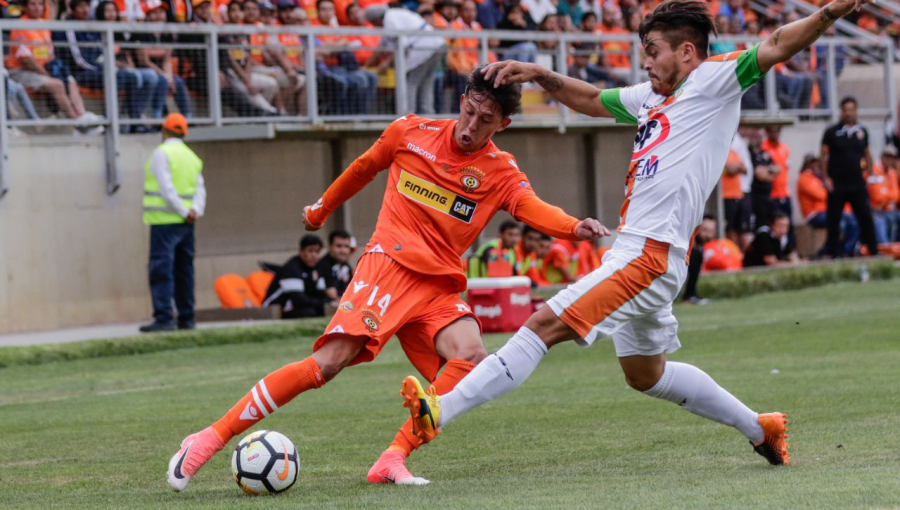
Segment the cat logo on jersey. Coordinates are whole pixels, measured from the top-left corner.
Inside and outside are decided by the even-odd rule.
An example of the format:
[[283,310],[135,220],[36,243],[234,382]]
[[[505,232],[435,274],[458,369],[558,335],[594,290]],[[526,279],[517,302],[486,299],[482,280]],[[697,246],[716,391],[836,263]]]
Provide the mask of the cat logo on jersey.
[[397,186],[398,192],[406,197],[427,207],[437,210],[466,223],[471,223],[477,203],[430,182],[413,175],[402,169]]
[[460,181],[465,191],[470,192],[480,187],[482,179],[484,179],[484,173],[474,166],[466,166],[461,171],[462,177],[461,175]]

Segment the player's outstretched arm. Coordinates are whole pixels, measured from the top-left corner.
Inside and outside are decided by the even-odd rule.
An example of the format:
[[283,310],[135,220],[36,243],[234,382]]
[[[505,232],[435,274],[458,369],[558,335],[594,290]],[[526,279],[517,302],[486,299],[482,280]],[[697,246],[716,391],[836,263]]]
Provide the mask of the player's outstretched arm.
[[788,60],[796,54],[810,46],[833,24],[840,18],[868,3],[874,3],[873,0],[834,0],[812,15],[779,28],[760,45],[757,51],[757,60],[761,73],[765,73],[777,64]]
[[515,218],[540,231],[553,237],[575,241],[584,239],[592,241],[610,235],[610,231],[597,220],[592,218],[581,220],[568,215],[561,208],[548,204],[532,193],[521,197],[517,202],[515,209],[512,213]]
[[533,81],[549,92],[555,100],[580,113],[594,117],[610,117],[614,116],[603,105],[599,99],[600,89],[586,82],[564,76],[546,69],[536,64],[508,60],[487,65],[482,72],[488,80],[493,79],[495,86],[511,83],[522,83]]

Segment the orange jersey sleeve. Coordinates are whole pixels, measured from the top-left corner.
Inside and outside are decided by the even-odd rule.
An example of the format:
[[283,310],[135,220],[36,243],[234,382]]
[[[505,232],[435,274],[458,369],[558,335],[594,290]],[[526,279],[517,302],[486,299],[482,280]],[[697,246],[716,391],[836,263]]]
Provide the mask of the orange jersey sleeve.
[[382,134],[372,147],[354,161],[331,185],[317,203],[308,210],[307,219],[314,227],[321,227],[332,212],[371,182],[379,172],[388,168],[391,164],[396,149],[402,135],[402,130],[395,120]]
[[561,208],[548,204],[540,199],[529,187],[530,193],[524,193],[517,196],[515,202],[506,210],[517,219],[540,231],[553,237],[574,241],[581,241],[579,237],[575,235],[575,229],[580,220],[565,213]]

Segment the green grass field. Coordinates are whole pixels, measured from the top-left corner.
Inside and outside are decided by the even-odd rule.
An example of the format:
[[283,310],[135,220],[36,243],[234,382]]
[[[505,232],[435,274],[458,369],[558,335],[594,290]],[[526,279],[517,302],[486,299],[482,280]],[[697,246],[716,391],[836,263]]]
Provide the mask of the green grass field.
[[[395,342],[372,364],[352,367],[323,389],[303,395],[261,424],[284,433],[296,443],[303,463],[300,479],[291,492],[274,498],[245,496],[230,478],[230,448],[213,458],[183,494],[172,493],[165,482],[166,465],[182,437],[219,417],[265,373],[308,354],[312,338],[281,339],[255,344],[213,346],[0,369],[0,433],[4,454],[0,460],[0,507],[7,508],[348,508],[673,508],[748,507],[793,508],[900,507],[900,281],[847,284],[715,302],[707,307],[676,307],[684,347],[671,358],[699,365],[754,409],[789,413],[794,466],[776,468],[768,465],[735,430],[705,421],[670,404],[643,396],[625,386],[609,341],[584,350],[571,344],[554,349],[523,388],[456,420],[441,437],[410,458],[411,470],[434,481],[427,487],[368,486],[363,482],[367,469],[391,439],[404,417],[397,392],[401,378],[412,370]],[[508,336],[495,334],[486,339],[489,350],[497,349]]]

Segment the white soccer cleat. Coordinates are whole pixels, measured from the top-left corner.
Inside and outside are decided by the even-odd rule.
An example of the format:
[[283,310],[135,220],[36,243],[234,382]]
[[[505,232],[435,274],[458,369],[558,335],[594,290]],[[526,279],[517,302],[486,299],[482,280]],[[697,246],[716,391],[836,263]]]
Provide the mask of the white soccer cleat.
[[175,492],[183,491],[196,473],[214,454],[224,448],[224,444],[212,427],[208,427],[197,433],[189,435],[182,441],[180,449],[170,460],[167,472],[167,481]]

